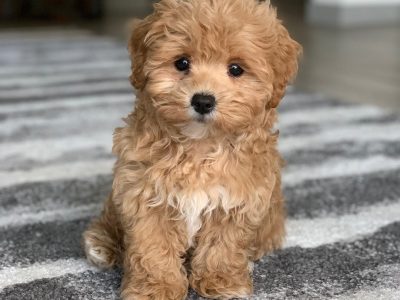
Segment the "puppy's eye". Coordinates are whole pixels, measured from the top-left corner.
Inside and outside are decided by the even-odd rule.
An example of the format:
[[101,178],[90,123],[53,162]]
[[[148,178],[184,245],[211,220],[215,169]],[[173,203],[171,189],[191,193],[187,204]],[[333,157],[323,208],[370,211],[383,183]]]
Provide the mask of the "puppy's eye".
[[243,75],[244,71],[242,67],[240,65],[236,64],[231,64],[228,69],[229,75],[230,75],[234,77],[239,77]]
[[182,72],[187,71],[190,69],[190,60],[188,58],[184,57],[181,58],[175,61],[175,66],[177,70]]

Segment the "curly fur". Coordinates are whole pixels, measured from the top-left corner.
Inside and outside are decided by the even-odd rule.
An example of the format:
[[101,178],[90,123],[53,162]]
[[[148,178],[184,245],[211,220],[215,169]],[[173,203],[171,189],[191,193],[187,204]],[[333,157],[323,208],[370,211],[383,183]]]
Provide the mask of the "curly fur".
[[[280,246],[284,237],[284,206],[281,188],[281,174],[282,160],[277,150],[278,134],[272,130],[277,118],[276,109],[290,80],[295,75],[300,47],[290,36],[276,16],[276,10],[266,3],[260,3],[254,0],[161,0],[155,7],[154,14],[135,24],[129,46],[132,59],[132,84],[137,90],[137,100],[134,111],[125,120],[126,126],[115,130],[113,152],[117,155],[112,192],[101,215],[84,234],[85,251],[90,261],[102,267],[110,267],[119,262],[123,267],[122,298],[127,299],[185,299],[189,284],[200,294],[212,298],[244,297],[252,293],[252,283],[249,268],[252,262]],[[217,99],[216,111],[204,122],[197,122],[190,107],[190,98],[197,92],[211,92]],[[177,72],[173,62],[183,55],[191,57],[192,67],[188,73]],[[240,78],[229,77],[226,67],[232,62],[242,65],[246,73]]]

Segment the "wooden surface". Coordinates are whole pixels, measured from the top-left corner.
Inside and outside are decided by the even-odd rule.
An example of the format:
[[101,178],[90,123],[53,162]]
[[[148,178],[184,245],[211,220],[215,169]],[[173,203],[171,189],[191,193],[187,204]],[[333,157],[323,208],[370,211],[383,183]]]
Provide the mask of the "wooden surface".
[[347,101],[371,103],[394,109],[400,110],[400,26],[378,27],[371,27],[348,29],[314,27],[306,24],[303,17],[304,1],[295,1],[275,0],[279,8],[279,12],[294,37],[301,42],[304,48],[304,55],[296,86],[308,91],[314,91]]

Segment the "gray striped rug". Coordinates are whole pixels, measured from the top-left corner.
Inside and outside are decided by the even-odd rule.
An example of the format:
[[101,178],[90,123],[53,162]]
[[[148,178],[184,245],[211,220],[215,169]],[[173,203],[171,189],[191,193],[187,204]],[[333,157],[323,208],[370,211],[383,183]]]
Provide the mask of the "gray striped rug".
[[[121,275],[119,270],[101,272],[86,264],[80,245],[81,234],[92,216],[98,213],[111,185],[111,170],[114,159],[110,154],[113,128],[122,123],[119,119],[132,109],[134,98],[128,82],[129,66],[127,52],[121,43],[79,30],[38,30],[29,32],[0,32],[0,299],[117,299]],[[288,215],[288,236],[284,249],[266,257],[256,264],[254,273],[255,295],[252,299],[400,299],[400,116],[371,106],[350,105],[321,96],[290,91],[280,109],[281,149],[288,163],[284,176]],[[192,291],[188,299],[199,299]]]

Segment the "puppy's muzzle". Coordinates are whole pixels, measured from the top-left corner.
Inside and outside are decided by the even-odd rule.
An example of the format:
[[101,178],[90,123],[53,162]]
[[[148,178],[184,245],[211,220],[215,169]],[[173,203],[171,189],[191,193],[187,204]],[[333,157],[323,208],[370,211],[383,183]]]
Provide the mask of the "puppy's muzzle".
[[194,110],[198,113],[202,115],[205,115],[211,113],[215,108],[216,104],[216,100],[214,96],[209,94],[197,93],[192,97],[191,104]]

